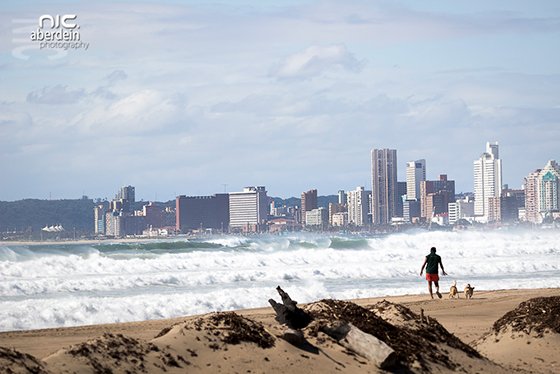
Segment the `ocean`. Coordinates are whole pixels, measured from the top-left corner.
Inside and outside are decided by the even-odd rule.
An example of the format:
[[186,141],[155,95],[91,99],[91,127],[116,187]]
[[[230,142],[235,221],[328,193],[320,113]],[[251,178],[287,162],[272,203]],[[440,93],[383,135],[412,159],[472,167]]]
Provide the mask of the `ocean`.
[[435,245],[449,275],[441,279],[441,290],[446,292],[454,279],[460,290],[469,282],[478,291],[499,289],[560,287],[560,236],[558,230],[510,231],[491,231],[432,232],[414,231],[375,237],[317,234],[264,235],[247,237],[233,236],[216,236],[193,239],[179,238],[136,243],[127,243],[20,245],[0,244],[0,331],[20,330],[168,318],[217,311],[268,306],[268,298],[279,299],[275,289],[279,285],[300,303],[326,298],[346,299],[408,294],[427,293],[426,281],[418,275],[424,258]]

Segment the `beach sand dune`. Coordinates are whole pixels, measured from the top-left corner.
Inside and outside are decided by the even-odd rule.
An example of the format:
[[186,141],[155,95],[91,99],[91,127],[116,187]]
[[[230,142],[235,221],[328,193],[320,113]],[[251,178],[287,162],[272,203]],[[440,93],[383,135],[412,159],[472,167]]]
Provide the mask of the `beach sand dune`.
[[515,369],[525,369],[530,366],[535,371],[541,373],[560,373],[560,296],[534,298],[522,303],[516,308],[510,311],[494,323],[491,331],[472,344],[481,352],[504,366]]
[[560,343],[558,321],[559,289],[479,291],[472,300],[454,299],[430,300],[424,295],[417,295],[357,300],[353,302],[328,299],[300,306],[313,317],[313,321],[303,329],[301,339],[291,343],[284,339],[288,327],[278,324],[271,308],[215,313],[170,320],[0,333],[0,346],[7,347],[0,350],[0,366],[5,372],[22,373],[232,373],[284,373],[288,372],[311,373],[375,373],[386,372],[361,353],[353,350],[332,336],[329,329],[342,323],[347,323],[387,344],[397,356],[388,372],[435,373],[461,372],[472,373],[557,373]]

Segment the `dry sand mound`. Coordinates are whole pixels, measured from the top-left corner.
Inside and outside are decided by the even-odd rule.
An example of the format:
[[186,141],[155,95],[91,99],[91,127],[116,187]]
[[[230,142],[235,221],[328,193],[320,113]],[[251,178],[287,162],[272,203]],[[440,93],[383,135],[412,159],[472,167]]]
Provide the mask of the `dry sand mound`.
[[254,343],[261,348],[270,348],[274,346],[275,339],[271,334],[267,332],[261,324],[239,315],[233,312],[218,312],[176,325],[164,330],[157,335],[156,339],[164,336],[168,334],[177,326],[181,329],[187,330],[204,331],[206,335],[213,337],[209,340],[215,343],[210,347],[216,349],[226,346],[224,344],[239,344],[242,342]]
[[150,342],[162,347],[167,347],[176,354],[187,357],[191,364],[187,372],[215,373],[254,372],[275,372],[274,368],[279,366],[278,361],[274,359],[276,340],[260,323],[231,312],[221,312],[188,319],[163,330]]
[[527,334],[534,334],[538,337],[543,337],[545,333],[555,333],[560,334],[560,296],[553,296],[551,297],[544,297],[534,298],[522,303],[515,309],[507,313],[494,323],[493,329],[496,334],[510,327],[515,332],[523,332]]
[[305,309],[314,317],[314,322],[310,327],[316,334],[334,321],[344,321],[352,324],[364,332],[374,336],[396,351],[398,358],[398,365],[397,370],[420,372],[446,372],[452,370],[459,370],[470,371],[478,367],[487,369],[490,367],[496,372],[504,371],[499,367],[489,362],[485,359],[474,349],[450,333],[434,319],[426,319],[422,320],[420,316],[404,306],[384,301],[379,303],[368,309],[349,302],[332,300],[324,300],[308,305]]
[[34,357],[28,354],[22,353],[16,350],[2,347],[0,347],[0,372],[8,374],[49,374],[43,363]]
[[[507,313],[494,323],[492,331],[481,338],[475,344],[478,350],[493,360],[515,369],[522,369],[530,372],[545,373],[560,373],[560,296],[534,298],[522,303],[516,308]],[[517,358],[512,365],[511,356]]]
[[178,369],[188,366],[189,362],[182,357],[174,355],[165,349],[154,344],[118,334],[106,333],[101,337],[61,350],[44,359],[50,370],[57,373],[84,373],[107,374],[116,372],[129,373],[145,373],[157,371],[163,372],[172,369]]

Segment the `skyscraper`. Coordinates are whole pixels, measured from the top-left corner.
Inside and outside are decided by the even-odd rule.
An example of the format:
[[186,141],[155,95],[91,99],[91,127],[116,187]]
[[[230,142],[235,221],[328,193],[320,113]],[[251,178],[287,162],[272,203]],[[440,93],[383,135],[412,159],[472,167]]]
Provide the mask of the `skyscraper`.
[[364,226],[367,224],[368,212],[368,192],[362,187],[357,187],[356,190],[351,191],[347,191],[348,223],[357,226]]
[[490,198],[498,198],[501,196],[502,176],[502,164],[499,155],[498,142],[492,143],[486,142],[486,151],[473,163],[474,169],[475,218],[482,222],[488,222],[490,211]]
[[116,196],[116,200],[124,200],[134,204],[135,200],[135,187],[128,185],[130,186],[123,186],[119,191]]
[[306,212],[315,209],[317,209],[317,191],[316,189],[312,189],[301,194],[301,221],[304,225],[306,222]]
[[94,231],[96,235],[105,235],[106,231],[105,225],[106,203],[100,203],[94,207]]
[[422,159],[414,161],[410,161],[406,163],[406,174],[407,200],[412,200],[419,199],[420,187],[420,182],[426,180],[426,163],[425,159]]
[[397,194],[397,151],[392,149],[374,149],[371,151],[372,169],[372,223],[375,225],[389,224],[395,215]]
[[560,212],[560,166],[553,160],[549,160],[545,166],[539,174],[539,200],[538,204],[540,213],[545,217],[552,212]]
[[542,169],[537,169],[531,173],[526,177],[524,182],[525,196],[525,209],[526,211],[525,216],[528,221],[534,223],[541,223],[541,217],[538,211],[538,177]]
[[345,191],[343,190],[339,190],[338,193],[338,204],[342,205],[346,205],[347,201],[347,195]]
[[555,215],[560,215],[560,166],[553,160],[549,160],[543,169],[539,169],[529,175],[525,180],[525,203],[527,220],[536,223],[542,223],[547,217],[551,217]]
[[120,203],[120,209],[126,212],[133,212],[134,208],[135,198],[135,187],[128,185],[130,186],[125,186],[121,187],[119,191],[116,195],[113,201]]

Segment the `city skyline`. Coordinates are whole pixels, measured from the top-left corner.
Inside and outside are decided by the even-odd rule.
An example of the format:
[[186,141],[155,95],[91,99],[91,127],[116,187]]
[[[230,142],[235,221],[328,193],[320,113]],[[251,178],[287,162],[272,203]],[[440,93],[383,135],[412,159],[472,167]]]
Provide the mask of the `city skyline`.
[[[499,142],[504,184],[519,189],[526,176],[552,159],[558,160],[560,76],[560,8],[555,1],[506,1],[413,2],[356,1],[260,2],[247,0],[207,4],[202,2],[102,1],[92,4],[63,1],[50,5],[37,1],[0,4],[2,27],[0,69],[3,78],[0,96],[0,162],[3,166],[0,200],[77,198],[84,195],[111,199],[115,186],[134,185],[138,192],[137,199],[167,201],[185,193],[195,196],[242,190],[247,185],[266,185],[270,196],[296,197],[313,187],[326,196],[361,185],[370,190],[370,151],[376,147],[398,150],[398,181],[405,181],[406,161],[426,159],[426,179],[433,180],[443,173],[456,182],[456,192],[474,192],[472,162],[479,157],[486,142]],[[56,55],[50,50],[21,51],[23,37],[35,30],[41,14],[76,14],[82,40],[90,44],[87,50],[68,50]]]

